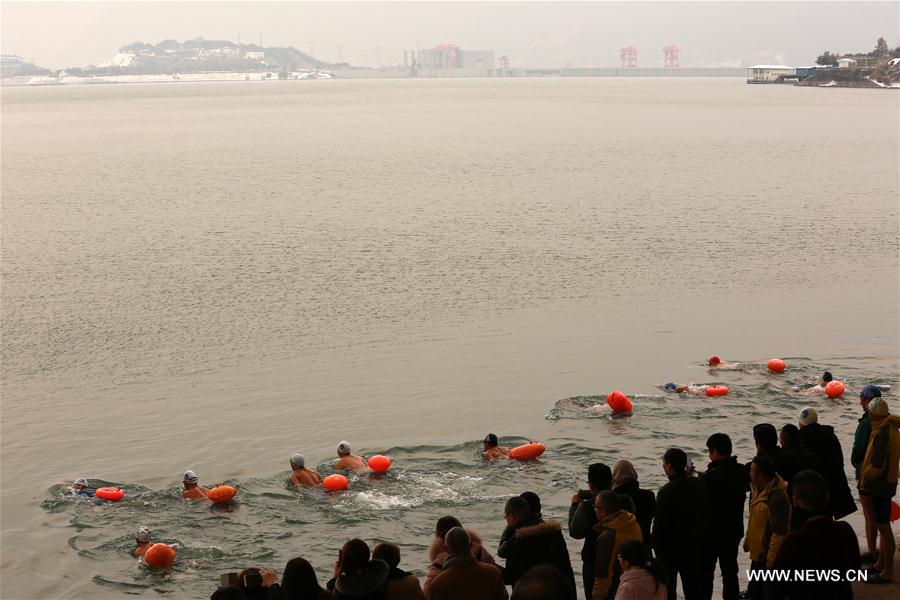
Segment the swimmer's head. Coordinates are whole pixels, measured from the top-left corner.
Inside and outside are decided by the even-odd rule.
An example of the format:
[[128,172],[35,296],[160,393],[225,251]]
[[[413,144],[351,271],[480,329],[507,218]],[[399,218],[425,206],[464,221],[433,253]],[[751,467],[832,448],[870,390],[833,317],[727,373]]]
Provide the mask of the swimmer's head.
[[290,461],[291,466],[298,469],[301,469],[305,467],[305,458],[302,454],[296,453],[291,456]]
[[876,398],[880,398],[882,396],[881,391],[879,387],[875,385],[867,385],[861,390],[859,395],[861,399],[872,400]]
[[719,356],[713,355],[708,360],[708,364],[713,367],[716,366],[721,363],[721,360]]
[[80,489],[84,488],[88,486],[88,482],[86,478],[77,478],[73,483],[73,487],[77,488],[75,489]]
[[139,543],[149,543],[151,539],[150,532],[146,525],[138,528],[135,534],[135,540]]
[[485,436],[483,443],[486,448],[490,448],[498,446],[499,442],[497,434],[490,433]]
[[803,427],[808,425],[817,423],[818,416],[817,412],[814,408],[810,407],[805,407],[800,413],[798,419],[800,427]]
[[822,378],[823,382],[826,383],[830,382],[834,379],[832,373],[829,371],[825,371]]
[[664,390],[668,392],[673,392],[675,391],[677,387],[675,383],[669,382],[671,383],[666,383],[664,386]]
[[199,479],[195,472],[189,469],[184,472],[183,477],[183,483],[186,485],[194,485],[198,484]]
[[337,454],[340,456],[345,456],[350,455],[351,451],[351,447],[348,441],[344,440],[339,443],[337,447]]

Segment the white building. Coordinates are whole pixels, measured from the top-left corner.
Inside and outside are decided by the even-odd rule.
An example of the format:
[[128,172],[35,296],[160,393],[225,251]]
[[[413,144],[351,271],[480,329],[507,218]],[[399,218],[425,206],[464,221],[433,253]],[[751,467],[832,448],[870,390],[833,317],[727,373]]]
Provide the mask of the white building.
[[838,66],[840,68],[851,68],[857,66],[857,60],[849,58],[842,58],[837,60]]
[[782,80],[786,77],[794,77],[796,72],[794,67],[783,65],[755,65],[747,68],[747,83],[773,83]]
[[265,53],[262,51],[249,51],[245,53],[245,58],[252,60],[257,60],[262,61],[265,57]]

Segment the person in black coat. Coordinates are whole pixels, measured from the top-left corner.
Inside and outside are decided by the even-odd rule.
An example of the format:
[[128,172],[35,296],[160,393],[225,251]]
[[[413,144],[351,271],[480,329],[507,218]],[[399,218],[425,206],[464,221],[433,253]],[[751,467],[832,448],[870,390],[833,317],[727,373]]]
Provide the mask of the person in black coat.
[[744,508],[749,488],[749,477],[745,467],[732,454],[732,442],[725,433],[715,433],[706,440],[710,461],[707,471],[699,476],[707,490],[709,501],[709,542],[706,546],[703,558],[703,598],[712,598],[716,564],[718,561],[723,583],[723,600],[738,600],[740,592],[738,578],[738,553],[741,540],[744,534]]
[[707,520],[709,516],[709,503],[705,486],[700,479],[687,475],[687,455],[681,449],[669,448],[663,458],[663,468],[670,481],[657,494],[656,514],[652,528],[652,540],[657,556],[666,567],[669,573],[668,600],[676,600],[677,579],[680,574],[685,600],[693,600],[702,597],[702,567],[703,547],[707,540]]
[[[775,466],[776,472],[788,485],[788,494],[790,497],[792,490],[791,485],[794,475],[803,469],[802,458],[794,452],[778,447],[778,433],[773,424],[763,423],[753,427],[753,434],[757,452],[756,456],[765,457],[772,461]],[[746,468],[748,473],[750,463],[747,463]]]
[[582,565],[582,578],[586,599],[591,597],[594,584],[594,572],[596,556],[596,540],[597,534],[592,527],[598,523],[594,508],[595,498],[599,493],[610,489],[612,485],[612,472],[606,464],[600,463],[594,463],[588,467],[588,490],[580,490],[572,497],[568,520],[569,534],[572,538],[585,540],[581,551]]
[[626,460],[619,460],[614,464],[612,472],[613,482],[613,491],[630,498],[634,508],[634,514],[641,528],[645,546],[649,549],[652,547],[651,538],[651,525],[656,509],[656,500],[654,492],[640,488],[637,473],[631,462]]
[[550,565],[560,570],[569,582],[572,600],[576,598],[576,590],[574,574],[560,524],[554,520],[541,521],[539,517],[531,514],[527,501],[519,496],[514,496],[507,501],[505,508],[505,517],[508,525],[514,528],[515,534],[508,540],[506,565],[503,569],[504,582],[508,585],[513,585],[531,568],[537,565]]
[[807,407],[802,410],[799,416],[800,440],[806,449],[818,458],[821,464],[821,473],[827,482],[829,491],[828,510],[834,519],[840,519],[856,511],[857,507],[850,490],[844,468],[844,460],[841,445],[832,427],[819,424],[817,412],[813,408]]

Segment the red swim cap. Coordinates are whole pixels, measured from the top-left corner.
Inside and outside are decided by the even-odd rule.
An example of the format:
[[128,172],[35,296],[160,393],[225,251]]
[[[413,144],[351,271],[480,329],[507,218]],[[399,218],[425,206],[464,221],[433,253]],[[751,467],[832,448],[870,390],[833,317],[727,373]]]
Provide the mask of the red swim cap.
[[717,356],[713,355],[715,356],[711,356],[708,360],[709,365],[716,365],[720,363],[721,359]]

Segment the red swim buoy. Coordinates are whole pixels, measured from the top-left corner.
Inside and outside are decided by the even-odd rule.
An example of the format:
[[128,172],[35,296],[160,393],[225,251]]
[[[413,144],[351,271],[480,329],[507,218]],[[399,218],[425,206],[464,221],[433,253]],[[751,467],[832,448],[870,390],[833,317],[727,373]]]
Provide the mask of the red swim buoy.
[[774,373],[781,373],[785,370],[787,365],[783,360],[775,358],[768,361],[767,366],[769,370]]
[[719,385],[711,385],[706,388],[705,392],[707,396],[712,397],[722,396],[729,393],[729,389],[727,386]]
[[391,467],[392,461],[388,456],[380,455],[375,455],[370,457],[367,464],[370,469],[375,472],[385,472]]
[[826,384],[825,388],[825,392],[828,397],[832,398],[836,398],[841,396],[845,391],[845,385],[841,382],[836,380],[832,380]]
[[607,403],[614,412],[631,412],[633,408],[633,403],[626,395],[619,391],[615,391],[607,396]]
[[323,487],[329,491],[336,491],[345,490],[348,486],[348,480],[345,476],[338,474],[333,474],[326,477],[323,481]]
[[545,447],[542,443],[536,442],[532,442],[516,447],[510,450],[508,456],[509,458],[521,461],[526,461],[535,459],[545,452]]
[[121,500],[125,496],[125,492],[121,489],[113,487],[104,487],[96,489],[95,496],[102,499],[114,501]]
[[209,490],[207,496],[210,501],[216,504],[221,504],[226,503],[232,499],[236,495],[237,491],[234,487],[226,485],[219,485]]
[[149,567],[165,569],[170,567],[176,558],[176,550],[170,545],[162,543],[156,543],[149,547],[144,555],[144,561]]
[[892,522],[900,520],[900,504],[892,500],[890,516],[890,521]]

